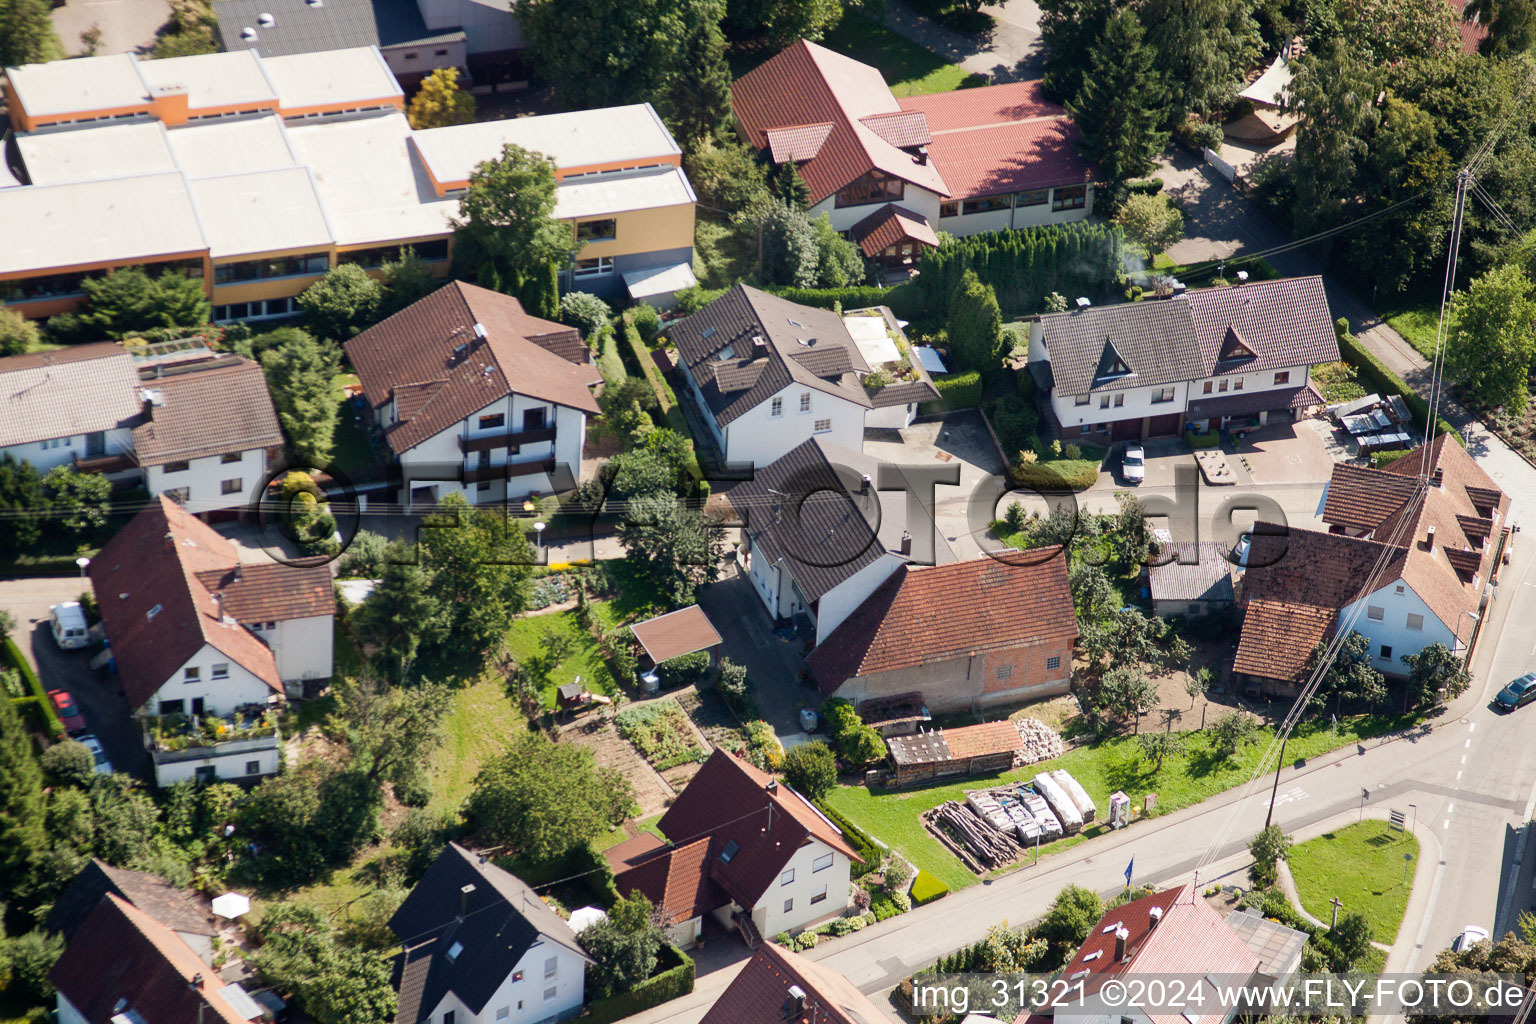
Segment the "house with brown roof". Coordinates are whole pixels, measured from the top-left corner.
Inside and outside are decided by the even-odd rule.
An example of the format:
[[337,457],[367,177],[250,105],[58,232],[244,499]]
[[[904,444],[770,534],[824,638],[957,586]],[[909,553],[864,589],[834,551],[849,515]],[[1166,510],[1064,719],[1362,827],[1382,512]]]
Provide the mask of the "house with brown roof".
[[1244,622],[1234,670],[1285,692],[1295,692],[1312,648],[1345,626],[1369,638],[1374,666],[1383,673],[1405,675],[1402,658],[1438,643],[1459,654],[1466,651],[1491,592],[1508,520],[1509,499],[1455,440],[1442,435],[1429,445],[1379,469],[1336,465],[1321,513],[1331,532],[1255,528],[1240,589]]
[[689,946],[702,932],[704,915],[711,914],[722,926],[737,928],[751,947],[765,936],[798,931],[843,914],[850,899],[851,863],[860,859],[839,829],[803,796],[743,760],[717,749],[656,825],[669,842],[662,844],[652,836],[640,836],[606,852],[620,892],[641,891],[658,907],[674,941]]
[[394,962],[393,982],[398,991],[397,1024],[525,1024],[568,1019],[583,1006],[585,970],[590,961],[569,924],[522,880],[457,843],[448,844],[387,923],[402,947]]
[[238,983],[228,983],[171,929],[150,914],[113,893],[106,894],[78,927],[48,975],[57,990],[56,1005],[61,1024],[191,1024],[244,1024],[262,1011]]
[[591,388],[602,380],[577,329],[528,315],[516,298],[456,280],[349,340],[344,346],[362,385],[373,427],[382,435],[404,474],[403,502],[432,504],[451,494],[459,494],[473,505],[571,489],[580,478],[587,416],[599,412]]
[[78,346],[54,352],[31,353],[0,359],[0,385],[7,397],[7,414],[0,428],[0,450],[44,472],[65,464],[84,472],[100,472],[123,484],[142,483],[152,495],[164,494],[198,514],[218,514],[246,506],[266,483],[267,471],[280,455],[283,437],[261,367],[249,358],[180,343],[129,348],[114,342]]
[[[1140,1024],[1188,1024],[1191,1017],[1210,1024],[1222,1024],[1255,1007],[1225,1004],[1219,990],[1268,985],[1292,976],[1299,967],[1306,934],[1259,918],[1262,928],[1241,910],[1225,919],[1188,884],[1138,898],[1104,913],[1059,976],[1074,992],[1052,1015],[1059,1024],[1079,1024],[1117,1018]],[[1189,976],[1191,983],[1186,1011],[1172,1005],[1146,1009],[1105,1002],[1099,995],[1110,981],[1153,976]]]
[[1064,558],[1033,551],[1027,563],[987,557],[935,566],[903,565],[897,569],[807,657],[807,666],[823,693],[858,703],[919,691],[927,708],[937,714],[1063,694],[1069,688],[1073,645],[1079,633]]
[[775,623],[792,624],[819,645],[894,573],[907,563],[944,565],[956,558],[939,533],[930,513],[904,490],[882,489],[882,464],[860,452],[812,437],[726,493],[728,501],[742,524],[742,544],[735,554]]
[[887,309],[856,310],[845,314],[798,304],[740,283],[699,311],[671,327],[666,334],[677,348],[688,390],[726,464],[762,468],[813,436],[856,450],[862,447],[865,428],[903,428],[914,420],[919,404],[939,397],[926,370],[913,357],[899,323]]
[[232,543],[169,498],[156,498],[104,546],[88,567],[114,664],[131,711],[139,718],[158,784],[163,786],[186,779],[245,779],[275,773],[280,763],[275,711],[285,702],[287,688],[329,677],[332,667],[334,593],[328,569],[267,562],[243,565]]
[[1012,83],[897,100],[877,69],[801,39],[736,81],[732,88],[732,107],[745,138],[776,165],[794,165],[809,189],[812,218],[826,213],[837,230],[850,233],[867,257],[890,267],[911,266],[925,246],[938,245],[937,230],[961,235],[1082,220],[1092,214],[1095,167],[1077,151],[1077,131],[1062,107],[1044,98],[1039,82]]
[[701,1024],[877,1024],[889,1018],[845,976],[770,942],[760,946],[704,1016]]
[[1048,398],[1064,439],[1086,438],[1102,443],[1176,435],[1188,426],[1203,430],[1302,418],[1322,408],[1324,400],[1308,379],[1310,366],[1339,359],[1337,341],[1321,277],[1311,276],[1210,288],[1139,301],[1032,317],[1027,368]]
[[207,900],[176,888],[159,875],[112,866],[97,858],[92,858],[55,901],[46,920],[46,930],[70,940],[109,893],[136,907],[172,931],[202,959],[210,962],[214,955],[212,939],[218,933]]

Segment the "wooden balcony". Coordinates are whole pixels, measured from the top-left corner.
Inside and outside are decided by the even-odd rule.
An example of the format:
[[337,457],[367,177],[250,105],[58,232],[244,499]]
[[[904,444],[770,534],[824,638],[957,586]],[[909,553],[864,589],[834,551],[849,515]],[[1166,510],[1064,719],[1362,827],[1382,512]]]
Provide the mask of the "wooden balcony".
[[555,459],[549,458],[531,461],[464,469],[463,479],[465,483],[476,483],[530,475],[552,473],[555,467]]
[[461,450],[465,452],[474,452],[504,448],[514,448],[520,445],[555,441],[556,431],[553,424],[545,427],[536,429],[510,432],[473,438],[465,438],[461,436],[458,440]]
[[90,473],[111,474],[125,472],[137,468],[138,464],[132,452],[88,457],[76,457],[74,467],[77,472]]

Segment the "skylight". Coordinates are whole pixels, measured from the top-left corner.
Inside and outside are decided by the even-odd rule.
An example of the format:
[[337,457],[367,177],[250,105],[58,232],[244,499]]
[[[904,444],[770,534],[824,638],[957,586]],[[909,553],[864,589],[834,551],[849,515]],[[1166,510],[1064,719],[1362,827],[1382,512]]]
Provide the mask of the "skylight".
[[701,339],[707,339],[713,336],[716,332],[716,328],[712,326],[705,328],[701,333]]
[[729,863],[734,857],[739,850],[739,844],[734,840],[729,840],[722,849],[719,855],[719,859],[724,863]]
[[446,958],[450,963],[455,962],[463,950],[463,946],[461,942],[455,941],[448,950],[446,954]]

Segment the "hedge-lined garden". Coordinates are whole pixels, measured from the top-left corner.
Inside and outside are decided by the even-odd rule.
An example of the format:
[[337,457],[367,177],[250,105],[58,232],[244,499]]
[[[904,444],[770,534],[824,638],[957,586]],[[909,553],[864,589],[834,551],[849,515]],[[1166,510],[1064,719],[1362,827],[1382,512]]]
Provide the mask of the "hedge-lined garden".
[[1101,295],[1115,286],[1122,269],[1123,232],[1116,224],[1080,222],[1074,224],[984,233],[960,238],[946,237],[938,248],[925,251],[918,276],[905,287],[915,288],[927,313],[945,310],[965,271],[973,269],[983,283],[991,285],[1003,310],[1037,311],[1052,291],[1068,295]]
[[[1342,318],[1336,324],[1340,351],[1344,360],[1357,368],[1359,380],[1363,386],[1384,396],[1395,394],[1400,395],[1421,429],[1426,429],[1429,421],[1428,402],[1409,386],[1406,382],[1377,359],[1348,329],[1348,322]],[[1448,434],[1464,445],[1465,441],[1454,427],[1441,416],[1437,423],[1436,432]]]
[[25,695],[9,694],[18,711],[31,727],[43,732],[52,740],[57,740],[65,736],[65,730],[42,684],[13,639],[6,637],[0,649],[6,667],[18,674]]

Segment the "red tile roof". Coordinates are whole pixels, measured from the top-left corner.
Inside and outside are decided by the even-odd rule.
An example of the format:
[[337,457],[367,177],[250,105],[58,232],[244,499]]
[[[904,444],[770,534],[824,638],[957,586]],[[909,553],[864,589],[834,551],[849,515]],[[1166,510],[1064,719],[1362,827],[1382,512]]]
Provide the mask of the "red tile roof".
[[[1080,981],[1085,992],[1094,993],[1109,978],[1125,975],[1234,975],[1246,978],[1256,970],[1260,961],[1239,935],[1187,885],[1140,898],[1104,914],[1091,931],[1088,938],[1060,975],[1069,985]],[[1149,1013],[1154,1024],[1188,1024],[1181,1013]],[[1115,925],[1122,925],[1128,932],[1125,958],[1117,961]],[[1151,911],[1160,907],[1160,920]]]
[[834,127],[830,121],[816,124],[770,129],[766,133],[767,146],[774,162],[780,164],[791,161],[798,163],[815,159]]
[[[710,876],[711,837],[706,836],[691,842],[638,854],[631,853],[622,863],[623,868],[615,867],[615,883],[621,893],[642,892],[661,913],[663,926],[669,926],[692,920],[729,903],[730,899]],[[609,861],[613,864],[614,858],[629,851],[619,851]]]
[[698,604],[689,606],[633,625],[631,629],[637,640],[656,664],[684,655],[722,644],[722,639]]
[[928,155],[945,179],[951,198],[964,198],[1087,182],[1096,178],[1097,168],[1077,150],[1077,129],[1062,107],[1045,99],[1037,80],[902,98],[902,109],[925,114],[933,136]]
[[243,623],[247,623],[315,617],[335,614],[334,586],[329,570],[324,566],[297,566],[272,562],[196,571],[195,575],[208,591],[222,594],[224,611]]
[[1464,21],[1463,16],[1467,0],[1448,0],[1454,10],[1458,30],[1463,51],[1469,54],[1478,52],[1480,44],[1488,36],[1488,28],[1477,21]]
[[903,241],[915,241],[935,248],[940,243],[936,234],[925,219],[892,204],[886,204],[859,222],[851,229],[851,233],[866,257],[874,257],[890,246]]
[[833,693],[849,678],[937,663],[986,651],[1022,647],[1046,641],[1071,642],[1079,634],[1067,578],[1066,560],[1044,552],[1032,552],[1031,564],[1011,564],[989,557],[928,567],[904,565],[871,594],[807,659],[808,668],[825,693]]
[[[146,1024],[186,1024],[190,1022],[246,1024],[245,1020],[219,992],[225,984],[176,933],[114,894],[108,894],[78,929],[49,974],[50,980],[81,1015],[92,1024],[105,1024],[117,1014],[132,1011]],[[191,983],[200,975],[203,980],[200,989]]]
[[1279,600],[1252,600],[1246,607],[1233,668],[1236,672],[1265,679],[1273,679],[1289,683],[1298,681],[1304,675],[1312,650],[1333,634],[1338,618],[1337,610]]
[[[160,495],[105,545],[90,565],[90,575],[130,708],[140,708],[178,669],[207,643],[268,684],[279,697],[283,691],[270,648],[242,625],[224,622],[213,593],[203,582],[198,573],[225,573],[240,561],[232,543],[170,499]],[[290,570],[303,581],[313,574],[311,570]]]
[[[754,908],[800,846],[812,837],[853,860],[860,860],[840,831],[794,791],[741,759],[717,749],[658,822],[658,829],[679,847],[704,837],[710,837],[709,876],[741,907]],[[733,842],[736,847],[728,862],[721,859],[721,852]]]
[[944,739],[954,759],[962,759],[1023,749],[1022,738],[1015,723],[1010,720],[1002,720],[944,730]]
[[[379,410],[395,396],[401,421],[385,434],[395,453],[407,451],[506,395],[517,393],[596,415],[599,410],[589,388],[602,380],[575,328],[530,316],[515,298],[455,280],[350,340],[345,345],[370,405]],[[487,338],[479,343],[473,329],[478,324],[485,327]]]
[[[845,976],[771,942],[760,947],[702,1019],[701,1024],[879,1024],[889,1018]],[[805,993],[805,1008],[801,1010],[791,1004],[789,990],[796,986]]]
[[[943,177],[931,162],[924,163],[892,143],[865,122],[876,117],[903,112],[877,69],[801,39],[736,81],[732,88],[732,107],[754,149],[770,148],[769,131],[829,123],[833,127],[811,158],[798,167],[814,204],[875,169],[942,195],[948,193]],[[899,141],[913,133],[911,120],[889,125],[883,117],[876,124]],[[793,149],[798,157],[800,135]],[[790,151],[780,143],[781,154]]]

